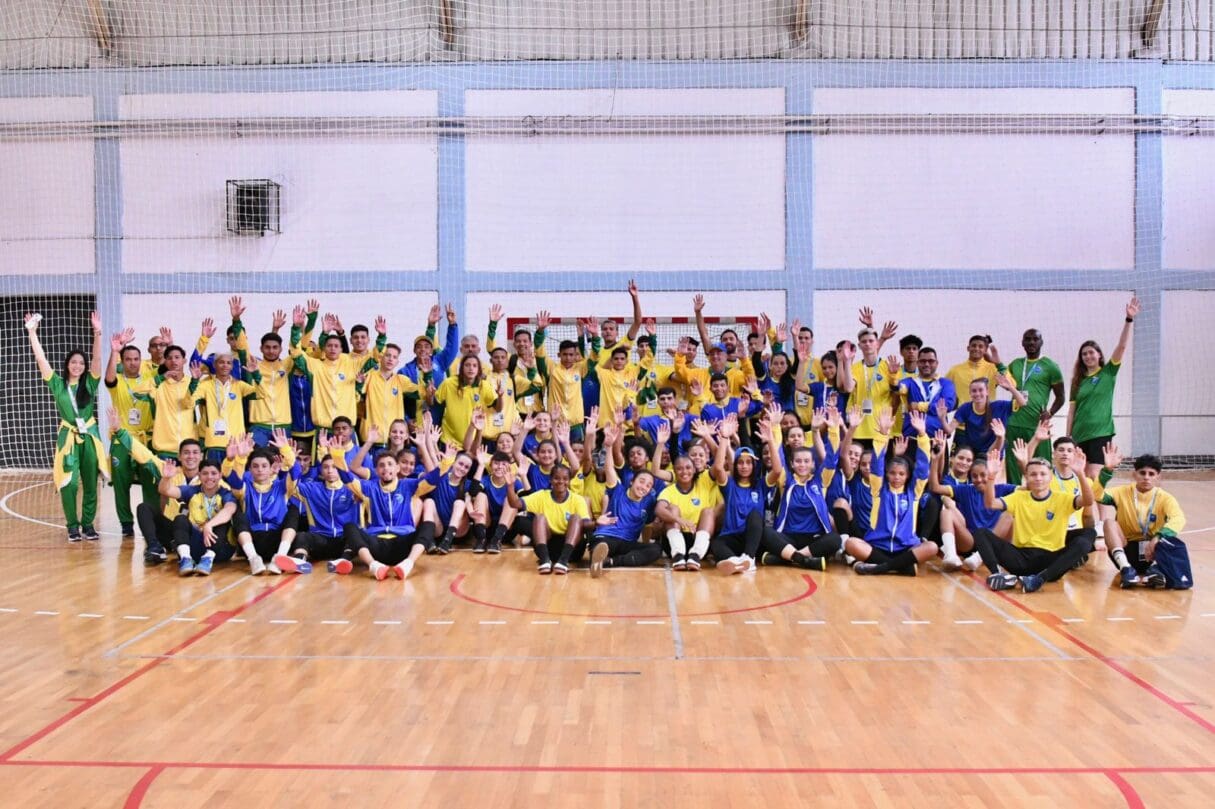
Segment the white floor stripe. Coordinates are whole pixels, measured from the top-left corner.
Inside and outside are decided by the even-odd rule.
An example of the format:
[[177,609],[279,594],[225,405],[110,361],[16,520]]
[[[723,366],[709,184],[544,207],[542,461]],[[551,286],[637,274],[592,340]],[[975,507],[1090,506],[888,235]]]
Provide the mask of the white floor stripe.
[[427,625],[452,625],[455,621],[447,620],[433,620],[427,621]]
[[0,613],[15,613],[19,611],[18,609],[10,608],[0,608]]
[[1076,617],[1069,617],[1060,619],[1065,623],[1071,624],[1076,623],[1081,623],[1085,621],[1085,619]]
[[478,622],[481,625],[504,625],[508,622],[504,621],[489,621],[483,620]]
[[769,625],[773,624],[773,621],[769,620],[748,620],[743,623],[750,625]]
[[666,621],[656,620],[638,620],[635,624],[642,625],[666,625]]
[[965,620],[955,620],[954,624],[965,625],[981,624],[984,622],[982,620],[972,619],[967,619]]
[[857,625],[877,625],[879,621],[873,620],[852,620],[850,624]]
[[82,618],[95,619],[105,617],[101,614],[89,613],[81,613],[76,617]]
[[609,620],[588,620],[584,622],[587,625],[609,625],[613,622]]
[[1125,622],[1134,621],[1134,617],[1116,616],[1110,616],[1112,617],[1107,617],[1106,621],[1115,622]]
[[561,622],[554,620],[534,620],[530,622],[533,625],[557,625]]
[[378,625],[400,625],[402,622],[399,620],[377,620],[372,623]]
[[294,619],[271,619],[268,623],[275,624],[295,624],[299,622]]
[[123,618],[125,620],[149,620],[149,616],[139,615],[124,615]]
[[797,623],[800,625],[823,625],[827,622],[823,620],[799,620]]
[[50,616],[55,616],[60,615],[58,611],[39,610],[34,612],[35,615]]
[[1160,620],[1174,620],[1181,619],[1183,616],[1172,614],[1168,614],[1166,615],[1159,615],[1155,616],[1155,619]]
[[932,623],[927,620],[903,620],[901,624],[908,625],[926,625]]
[[321,623],[323,625],[347,625],[351,622],[347,620],[322,620]]
[[689,624],[698,625],[718,625],[721,623],[715,620],[711,621],[707,620],[692,620]]
[[246,573],[241,578],[185,607],[173,615],[156,623],[115,647],[103,653],[103,657],[113,657],[126,648],[149,636],[170,623],[179,621],[192,622],[197,620],[193,618],[186,618],[182,616],[219,597],[225,593],[247,582],[251,577]]

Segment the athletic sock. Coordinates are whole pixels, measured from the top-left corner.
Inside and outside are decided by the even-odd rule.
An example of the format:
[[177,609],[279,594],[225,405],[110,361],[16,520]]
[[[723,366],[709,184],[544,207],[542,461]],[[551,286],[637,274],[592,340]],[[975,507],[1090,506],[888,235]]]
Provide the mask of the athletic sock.
[[418,527],[417,532],[417,538],[425,547],[429,548],[433,543],[435,532],[435,525],[428,521]]
[[248,559],[252,560],[255,556],[259,556],[251,539],[240,543],[240,546]]
[[574,549],[574,546],[564,544],[561,549],[559,556],[559,562],[566,565],[570,563]]
[[682,531],[678,528],[673,528],[667,531],[667,537],[670,545],[672,557],[686,554],[686,541]]
[[957,556],[956,537],[952,532],[942,532],[941,537],[944,557],[948,558]]
[[710,535],[708,531],[699,530],[695,532],[693,545],[690,552],[696,554],[699,558],[703,559],[709,547]]
[[183,559],[191,557],[191,547],[187,544],[182,544],[177,546],[177,555]]
[[497,542],[502,542],[506,535],[508,528],[507,526],[500,524],[495,527],[492,539]]
[[444,530],[443,537],[443,541],[449,544],[453,542],[455,537],[455,529],[453,526],[449,526]]
[[290,539],[280,541],[277,552],[277,555],[288,555],[292,542]]
[[474,524],[471,529],[474,539],[478,544],[484,541],[486,537],[486,530],[485,526],[478,524]]
[[217,555],[214,550],[208,550],[203,553],[203,558],[213,558]]
[[918,562],[914,553],[910,548],[895,555],[891,560],[886,567],[888,571],[896,572],[915,567]]
[[1110,557],[1119,570],[1121,570],[1131,566],[1123,548],[1116,548],[1109,552]]
[[547,564],[551,563],[551,559],[548,546],[547,544],[535,544],[534,548],[540,564]]

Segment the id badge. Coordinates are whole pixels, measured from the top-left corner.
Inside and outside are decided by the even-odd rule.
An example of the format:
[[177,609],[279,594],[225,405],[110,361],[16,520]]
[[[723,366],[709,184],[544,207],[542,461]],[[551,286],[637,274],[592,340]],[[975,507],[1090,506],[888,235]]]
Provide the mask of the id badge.
[[797,407],[805,407],[809,406],[810,402],[810,396],[806,394],[802,393],[798,393],[796,397],[796,403]]
[[141,422],[141,413],[137,408],[133,408],[128,411],[127,421],[129,426],[138,426]]
[[530,410],[533,406],[534,395],[526,395],[522,400],[524,407]]
[[865,415],[871,415],[873,411],[873,403],[871,399],[867,398],[862,401],[862,410]]
[[218,419],[213,422],[213,434],[216,436],[226,435],[227,429],[226,421],[223,419]]
[[1148,562],[1146,557],[1149,541],[1145,539],[1137,543],[1137,553],[1138,561],[1144,563]]
[[503,427],[504,423],[504,414],[500,412],[494,414],[491,421],[492,425],[499,428]]

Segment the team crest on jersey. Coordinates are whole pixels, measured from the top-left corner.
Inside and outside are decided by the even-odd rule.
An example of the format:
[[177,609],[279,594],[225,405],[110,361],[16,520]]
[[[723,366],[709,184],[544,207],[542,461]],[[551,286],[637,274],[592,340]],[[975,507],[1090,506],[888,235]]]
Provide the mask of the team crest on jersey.
[[1054,518],[1055,514],[1051,511],[1047,511],[1045,514],[1046,518],[1048,521],[1052,521]]
[[880,373],[876,375],[876,381],[883,381],[883,377]]
[[691,501],[693,505],[698,506],[701,504],[701,500],[698,498],[693,498]]
[[398,388],[394,387],[392,388],[391,389],[391,395],[396,396],[398,395]]
[[753,491],[751,494],[751,502],[755,503],[759,502],[759,496],[758,492]]
[[1090,380],[1090,384],[1095,385],[1093,386],[1098,385],[1100,380],[1098,376],[1093,376]]
[[479,402],[480,398],[478,393],[474,393],[472,398],[474,402]]
[[345,373],[339,372],[337,375],[337,379],[340,381],[345,381],[346,377]]
[[573,377],[573,381],[575,382],[579,382],[580,380],[580,375],[578,374],[574,374]]
[[235,392],[229,392],[227,397],[231,400],[236,400],[237,396]]
[[1040,366],[1035,365],[1030,371],[1029,374],[1030,376],[1039,375],[1041,374],[1042,370]]

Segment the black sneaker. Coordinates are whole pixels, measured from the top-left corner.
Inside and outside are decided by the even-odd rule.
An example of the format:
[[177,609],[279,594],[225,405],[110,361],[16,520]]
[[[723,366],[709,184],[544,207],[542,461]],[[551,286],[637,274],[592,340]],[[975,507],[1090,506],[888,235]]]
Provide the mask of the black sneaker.
[[134,528],[133,523],[122,523],[121,528],[122,539],[134,539]]
[[695,553],[689,553],[686,558],[685,566],[685,570],[694,572],[699,571],[701,567],[701,559],[699,555]]
[[784,561],[779,555],[768,551],[763,551],[757,561],[759,566],[769,566],[782,564]]
[[163,546],[158,543],[148,545],[144,553],[144,560],[146,565],[153,566],[163,563],[167,560],[167,553]]
[[96,541],[100,539],[100,535],[93,526],[89,525],[81,527],[81,532],[85,540]]
[[1120,570],[1120,585],[1121,589],[1132,589],[1144,583],[1134,567],[1129,566]]
[[436,545],[437,554],[446,555],[452,551],[452,537],[445,535]]
[[1019,577],[1023,593],[1031,593],[1040,590],[1044,584],[1044,580],[1040,574],[1030,574]]
[[675,554],[672,558],[671,566],[673,570],[687,570],[687,560],[684,554]]
[[997,573],[988,576],[986,582],[990,590],[995,591],[1009,590],[1015,588],[1019,580],[1015,575],[1006,573]]
[[490,538],[487,548],[487,553],[492,554],[500,554],[502,550],[501,541],[495,538]]
[[1167,580],[1162,571],[1153,563],[1148,569],[1142,578],[1142,580],[1147,587],[1154,589],[1165,589],[1167,586]]
[[472,549],[473,554],[483,554],[487,552],[488,546],[488,539],[484,537],[476,540]]
[[795,565],[804,569],[825,571],[827,567],[827,559],[823,557],[810,556],[798,553],[794,553],[792,560]]
[[882,573],[880,565],[873,563],[857,561],[853,566],[854,571],[860,575],[876,575]]

